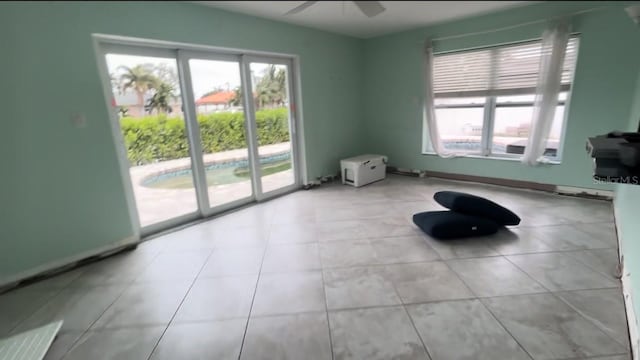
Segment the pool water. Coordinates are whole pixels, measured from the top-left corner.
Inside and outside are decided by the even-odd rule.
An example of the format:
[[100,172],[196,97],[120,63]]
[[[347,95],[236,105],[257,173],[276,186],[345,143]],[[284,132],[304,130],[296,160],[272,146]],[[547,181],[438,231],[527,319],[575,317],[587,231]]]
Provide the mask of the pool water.
[[[250,171],[248,162],[246,160],[229,163],[205,165],[205,173],[208,186],[230,184],[250,180]],[[190,169],[177,169],[173,171],[148,177],[142,181],[142,185],[149,188],[162,189],[189,189],[194,187],[192,171]],[[290,153],[260,159],[261,174],[264,176],[273,174],[291,169],[291,164]]]

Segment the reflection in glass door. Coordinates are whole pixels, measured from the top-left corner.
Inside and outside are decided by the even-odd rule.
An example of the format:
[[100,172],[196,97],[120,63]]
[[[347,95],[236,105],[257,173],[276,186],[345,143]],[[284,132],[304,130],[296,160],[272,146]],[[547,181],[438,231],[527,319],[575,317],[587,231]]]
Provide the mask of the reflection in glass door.
[[202,165],[204,169],[209,206],[213,208],[252,197],[252,175],[246,136],[246,121],[243,103],[239,61],[224,61],[192,58],[188,60],[191,87],[193,92],[193,103],[199,131],[200,142],[202,151]]
[[178,78],[177,63],[175,58],[133,55],[117,53],[107,53],[105,57],[112,92],[110,104],[117,115],[129,164],[129,173],[140,223],[143,228],[185,215],[195,213],[198,209],[197,199],[192,173],[192,163],[189,152],[190,148],[187,137],[185,118],[182,111],[181,93]]
[[262,193],[268,193],[280,189],[287,188],[295,184],[294,159],[292,132],[293,118],[291,98],[290,66],[288,62],[281,63],[257,62],[250,62],[250,77],[254,98],[255,120],[255,131],[257,140],[260,169],[259,180],[261,184]]

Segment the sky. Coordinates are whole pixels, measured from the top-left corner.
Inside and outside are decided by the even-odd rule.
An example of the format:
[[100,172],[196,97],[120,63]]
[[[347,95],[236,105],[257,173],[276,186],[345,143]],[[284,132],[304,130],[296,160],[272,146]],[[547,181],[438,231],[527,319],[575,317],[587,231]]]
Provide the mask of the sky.
[[[193,87],[194,95],[196,99],[216,88],[220,88],[233,90],[240,85],[241,81],[240,76],[239,63],[228,61],[218,61],[210,60],[190,59],[189,62]],[[172,69],[177,73],[177,63],[176,59],[170,58],[148,57],[116,54],[107,54],[106,58],[109,72],[111,74],[118,74],[118,67],[123,66],[131,67],[141,64],[149,64],[158,65],[163,64]],[[260,76],[269,64],[255,63],[251,63],[251,70],[254,76]]]
[[[465,134],[465,128],[471,126],[482,127],[484,108],[469,108],[465,109],[439,109],[435,112],[438,123],[438,129],[443,137],[458,137]],[[502,107],[495,110],[494,133],[498,134],[506,132],[508,127],[517,127],[520,125],[529,124],[533,116],[533,109],[530,107]],[[555,113],[554,119],[550,133],[550,138],[555,139],[559,139],[562,133],[564,114],[564,107],[558,107]]]
[[[480,108],[452,109],[438,109],[436,112],[439,130],[443,136],[450,136],[457,137],[464,134],[464,129],[472,126],[481,127],[483,123],[484,111],[482,104],[484,104],[484,98],[446,98],[444,99],[436,99],[436,105],[472,104],[471,103],[479,104]],[[494,133],[505,133],[508,127],[518,127],[519,125],[530,124],[533,116],[533,107],[497,107],[494,117]],[[559,139],[561,135],[563,127],[564,111],[564,106],[559,106],[556,110],[550,133],[550,138]],[[519,102],[532,102],[536,99],[534,95],[518,95],[514,96],[506,96],[497,98],[498,103]],[[561,92],[559,98],[561,100],[566,101],[568,94],[565,92]]]

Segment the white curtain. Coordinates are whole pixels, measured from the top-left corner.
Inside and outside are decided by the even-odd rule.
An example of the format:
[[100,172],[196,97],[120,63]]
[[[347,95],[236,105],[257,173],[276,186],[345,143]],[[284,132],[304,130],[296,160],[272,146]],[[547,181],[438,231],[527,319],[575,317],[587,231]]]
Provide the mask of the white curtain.
[[562,23],[544,32],[542,41],[540,65],[533,114],[528,141],[522,160],[526,164],[531,166],[546,162],[546,158],[543,157],[556,110],[561,84],[561,80],[566,49],[570,33],[568,24]]
[[425,115],[428,133],[430,142],[435,153],[441,157],[452,157],[456,155],[445,149],[438,129],[437,120],[436,122],[434,87],[433,78],[433,50],[431,41],[427,40],[425,48],[425,82],[426,86],[425,97]]

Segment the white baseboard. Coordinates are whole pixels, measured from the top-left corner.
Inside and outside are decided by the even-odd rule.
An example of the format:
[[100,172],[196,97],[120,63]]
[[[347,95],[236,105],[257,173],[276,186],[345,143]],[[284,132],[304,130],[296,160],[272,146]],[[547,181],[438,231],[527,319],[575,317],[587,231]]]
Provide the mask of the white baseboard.
[[12,286],[26,279],[39,275],[45,274],[66,267],[84,259],[95,256],[106,255],[123,247],[141,242],[138,236],[131,236],[117,241],[106,246],[94,249],[67,257],[59,260],[53,261],[19,273],[0,278],[0,289]]
[[631,343],[631,352],[633,360],[638,360],[638,350],[639,342],[640,338],[638,338],[638,323],[635,310],[633,307],[633,298],[631,294],[631,277],[629,273],[626,272],[622,274],[622,293],[624,297],[624,305],[627,311],[627,321],[629,324],[629,340]]
[[639,345],[639,337],[637,320],[633,304],[631,292],[630,278],[629,273],[624,273],[622,277],[622,283],[624,300],[629,328],[629,333],[631,345],[632,359],[637,360],[639,359],[638,349]]
[[621,277],[624,302],[626,310],[632,356],[632,360],[639,360],[640,356],[638,352],[640,345],[640,337],[637,317],[636,317],[632,292],[631,275],[626,269],[624,256],[621,251],[623,242],[621,232],[618,213],[618,209],[614,201],[614,215],[616,231],[617,232],[618,244],[622,278]]
[[613,199],[614,195],[614,192],[609,190],[604,190],[583,188],[577,187],[565,186],[557,185],[556,190],[559,194],[574,195],[585,195],[604,198],[609,199]]
[[396,167],[395,170],[399,172],[408,173],[412,173],[418,175],[424,174],[424,171],[416,169],[415,169]]

